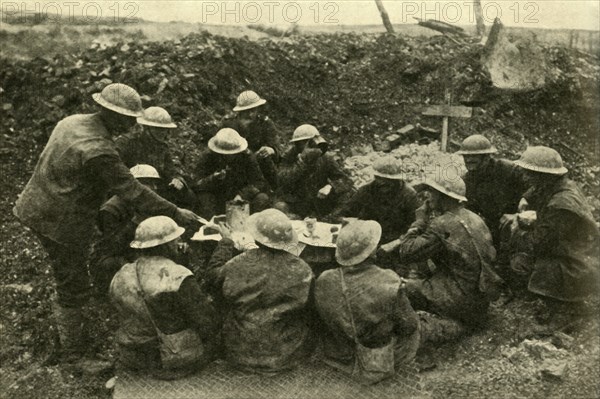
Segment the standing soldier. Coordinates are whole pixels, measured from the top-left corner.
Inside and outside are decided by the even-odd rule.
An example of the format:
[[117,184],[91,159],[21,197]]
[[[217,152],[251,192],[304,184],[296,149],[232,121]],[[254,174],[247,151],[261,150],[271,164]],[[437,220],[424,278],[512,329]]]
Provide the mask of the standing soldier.
[[57,295],[53,308],[57,320],[63,360],[85,371],[92,371],[107,365],[97,362],[83,361],[86,348],[83,325],[84,320],[82,309],[91,293],[87,265],[89,246],[94,234],[98,210],[109,192],[118,195],[140,213],[151,215],[168,215],[186,226],[198,218],[193,212],[176,207],[136,181],[119,157],[113,138],[133,127],[137,118],[143,114],[140,96],[134,89],[123,84],[110,84],[99,93],[94,94],[93,99],[102,107],[98,113],[69,116],[58,123],[51,135],[42,153],[31,178],[16,202],[14,212],[21,222],[35,233],[48,254],[54,273]]
[[137,118],[137,122],[143,129],[117,137],[115,141],[120,157],[126,166],[130,168],[139,164],[148,164],[156,168],[161,177],[157,192],[162,196],[179,205],[191,208],[196,205],[196,200],[193,192],[188,186],[181,170],[176,165],[168,144],[169,137],[177,127],[166,110],[160,107],[149,107],[144,111],[143,116]]
[[492,158],[492,154],[497,153],[497,150],[488,139],[481,135],[471,135],[462,142],[461,149],[456,153],[463,156],[467,170],[464,180],[466,186],[467,208],[481,216],[488,226],[496,244],[498,244],[499,236],[498,237],[500,218],[505,214],[516,212],[520,200],[526,188],[522,175],[517,166],[509,160]]
[[232,109],[236,114],[236,118],[225,123],[223,127],[228,127],[234,129],[244,138],[248,141],[248,147],[256,156],[263,175],[273,190],[277,187],[277,166],[279,163],[281,155],[280,132],[272,120],[267,116],[260,113],[260,107],[266,104],[266,100],[253,91],[244,91],[238,96],[236,106]]

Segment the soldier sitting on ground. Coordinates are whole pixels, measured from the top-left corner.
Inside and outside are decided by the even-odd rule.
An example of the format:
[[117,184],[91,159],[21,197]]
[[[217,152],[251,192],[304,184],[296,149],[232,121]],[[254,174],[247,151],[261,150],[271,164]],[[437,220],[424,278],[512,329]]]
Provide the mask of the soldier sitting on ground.
[[547,308],[541,318],[542,322],[548,324],[546,328],[550,331],[570,326],[586,313],[585,301],[600,288],[599,250],[598,243],[600,235],[598,228],[585,197],[577,185],[566,176],[568,170],[564,167],[560,154],[551,148],[540,146],[528,148],[516,163],[524,172],[526,181],[532,188],[525,193],[525,207],[535,212],[535,217],[529,218],[519,215],[507,217],[502,236],[507,238],[508,242],[502,245],[511,251],[509,269],[506,273],[506,279],[513,283],[513,288],[523,287],[542,298]]
[[[90,257],[90,273],[97,294],[101,297],[108,295],[108,289],[111,281],[116,272],[126,263],[133,260],[133,252],[130,247],[130,243],[134,238],[136,228],[139,223],[148,216],[138,215],[133,208],[117,195],[115,195],[102,205],[98,213],[97,225],[101,235],[98,241],[93,245]],[[142,164],[134,166],[130,170],[133,176],[142,184],[152,190],[156,191],[160,177],[155,168],[149,165]]]
[[[407,280],[407,295],[414,309],[428,312],[420,313],[421,319],[422,342],[438,342],[457,338],[470,329],[484,325],[490,301],[498,298],[501,280],[492,269],[495,253],[490,232],[481,218],[461,205],[466,202],[464,182],[458,177],[452,180],[439,177],[435,179],[426,179],[422,185],[430,192],[430,197],[416,212],[416,220],[405,235],[399,241],[399,260],[404,263],[432,261],[435,267],[422,278],[412,278]],[[436,217],[432,217],[433,210],[440,214]]]
[[226,227],[221,225],[221,233],[225,238],[220,241],[209,266],[208,283],[225,317],[223,335],[226,357],[235,366],[251,371],[273,373],[293,368],[309,354],[313,346],[309,325],[312,317],[309,306],[313,275],[310,266],[296,255],[298,239],[290,220],[280,210],[268,209],[252,215],[246,223],[259,248],[250,249],[232,258],[237,252]]
[[492,156],[497,150],[486,137],[479,135],[471,135],[462,142],[461,149],[456,153],[463,156],[467,170],[464,180],[466,187],[467,208],[481,216],[489,228],[497,248],[499,243],[499,225],[502,215],[516,212],[520,199],[527,188],[520,170],[513,162],[505,159],[499,159]]
[[208,218],[225,212],[226,202],[232,200],[239,195],[245,200],[250,202],[250,210],[254,213],[265,209],[270,203],[268,185],[263,176],[254,154],[247,150],[249,143],[234,130],[229,128],[224,128],[208,141],[208,149],[201,154],[196,169],[196,181],[193,187],[198,197],[200,213],[203,217]]
[[323,348],[323,354],[327,363],[351,375],[365,378],[357,367],[356,357],[359,355],[356,341],[366,348],[380,348],[390,344],[395,367],[408,364],[414,360],[419,344],[419,319],[408,301],[400,277],[392,271],[379,268],[374,262],[374,256],[382,230],[376,221],[359,221],[351,222],[341,229],[337,242],[336,259],[340,267],[336,269],[326,271],[317,279],[315,289],[315,305],[326,327],[320,330]]
[[306,124],[298,127],[294,132],[290,142],[293,146],[284,154],[280,167],[278,177],[279,184],[278,195],[279,202],[275,207],[289,214],[294,214],[300,217],[313,216],[322,218],[331,214],[353,194],[354,188],[351,180],[341,166],[326,152],[328,145],[314,126]]
[[226,121],[222,126],[236,130],[248,143],[248,148],[256,157],[261,170],[265,178],[274,191],[277,186],[277,168],[281,158],[282,152],[280,139],[281,135],[278,129],[272,120],[267,116],[261,113],[266,100],[261,98],[253,91],[244,91],[238,96],[236,104],[233,110],[236,114],[235,119]]
[[110,295],[118,311],[120,324],[116,336],[120,363],[125,368],[147,372],[158,378],[171,379],[183,377],[197,370],[213,360],[218,341],[220,322],[211,300],[200,288],[192,272],[175,261],[180,251],[180,237],[185,230],[167,216],[156,216],[142,221],[135,231],[135,239],[130,246],[138,250],[136,260],[123,266],[114,277],[110,286]]
[[121,136],[115,140],[119,154],[124,163],[130,168],[138,164],[148,164],[154,166],[161,176],[157,190],[158,194],[178,205],[190,208],[196,205],[196,200],[193,192],[189,187],[180,166],[170,150],[168,140],[177,127],[166,110],[160,107],[151,107],[145,109],[142,117],[137,118],[137,123],[141,125],[141,129]]
[[350,217],[355,217],[362,220],[375,220],[382,226],[382,243],[387,243],[398,238],[405,233],[415,219],[415,210],[420,206],[415,190],[404,181],[405,177],[402,168],[402,162],[391,155],[377,159],[373,164],[374,174],[374,180],[366,185],[359,188],[355,194],[337,210],[335,216]]

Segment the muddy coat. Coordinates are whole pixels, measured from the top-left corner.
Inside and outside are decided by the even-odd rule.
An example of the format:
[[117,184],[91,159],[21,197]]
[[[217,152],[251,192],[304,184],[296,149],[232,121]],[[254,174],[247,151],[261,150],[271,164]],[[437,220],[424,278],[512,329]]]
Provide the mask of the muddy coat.
[[[298,151],[292,147],[283,157],[278,174],[279,190],[278,196],[290,206],[293,212],[303,217],[310,215],[322,217],[328,215],[347,200],[354,192],[353,183],[345,171],[334,159],[330,154],[325,153],[317,159],[316,163],[312,165],[302,165],[297,161]],[[326,199],[317,198],[318,191],[329,183],[332,187],[332,191]]]
[[431,276],[422,280],[412,280],[408,287],[408,295],[415,310],[423,310],[467,322],[478,322],[488,309],[489,301],[485,294],[496,287],[488,286],[499,279],[490,267],[495,259],[495,253],[490,232],[481,218],[467,209],[458,208],[433,219],[428,223],[418,220],[412,226],[408,233],[402,237],[399,252],[401,261],[406,263],[424,261],[431,259],[435,265],[435,270]]
[[538,294],[565,301],[579,301],[600,288],[599,280],[600,276],[599,263],[600,252],[599,247],[600,234],[584,195],[574,182],[565,177],[559,180],[536,199],[529,198],[529,202],[537,212],[537,220],[531,233],[531,237],[533,244],[534,268],[529,281],[529,290]]
[[412,187],[405,183],[401,183],[396,190],[389,192],[383,192],[376,182],[372,182],[360,188],[345,204],[343,204],[336,213],[336,216],[352,217],[356,217],[362,220],[375,220],[382,226],[382,235],[381,242],[386,243],[396,239],[406,232],[415,219],[415,210],[419,207],[419,202],[416,193]]
[[491,158],[486,166],[475,171],[468,171],[464,177],[466,188],[466,196],[468,200],[466,207],[481,216],[485,221],[494,237],[497,238],[500,217],[505,214],[516,213],[519,202],[527,188],[523,180],[522,174],[518,167],[508,160]]
[[[400,290],[400,277],[392,271],[382,269],[368,261],[355,266],[342,268],[347,289],[347,295],[358,334],[360,343],[368,347],[379,347],[389,343],[392,337],[396,337],[395,360],[397,364],[405,364],[414,359],[419,343],[419,324],[417,315],[411,306],[403,290]],[[355,353],[354,333],[350,321],[349,310],[343,295],[339,268],[326,271],[317,279],[315,289],[315,306],[327,328],[325,332],[320,330],[325,357],[342,366],[353,366]]]
[[[209,283],[215,291],[220,292],[217,301],[221,302],[222,312],[225,316],[223,331],[224,342],[228,360],[237,365],[255,371],[275,372],[291,368],[306,355],[310,342],[309,317],[309,301],[313,279],[313,274],[308,264],[296,256],[284,251],[260,248],[249,250],[235,257],[222,266],[210,271],[208,275]],[[231,253],[232,241],[223,241],[218,245],[227,247],[226,252]]]
[[134,179],[127,168],[121,162],[112,138],[102,123],[99,114],[70,115],[58,123],[51,135],[42,153],[31,178],[16,202],[14,213],[23,223],[41,235],[57,243],[78,248],[87,246],[92,239],[98,210],[107,197],[108,192],[118,195],[136,208],[145,211],[149,214],[159,214],[174,217],[178,208],[166,201]]
[[[210,298],[201,291],[191,271],[164,257],[139,257],[135,262],[124,265],[112,280],[110,287],[110,295],[119,313],[120,325],[116,335],[116,341],[121,346],[127,348],[158,351],[158,336],[152,320],[163,334],[173,334],[189,328],[196,332],[208,347],[214,346],[214,339],[218,334],[219,320]],[[140,286],[147,296],[146,305],[139,291]],[[137,273],[135,267],[139,268],[139,286]],[[209,354],[207,349],[207,362]]]

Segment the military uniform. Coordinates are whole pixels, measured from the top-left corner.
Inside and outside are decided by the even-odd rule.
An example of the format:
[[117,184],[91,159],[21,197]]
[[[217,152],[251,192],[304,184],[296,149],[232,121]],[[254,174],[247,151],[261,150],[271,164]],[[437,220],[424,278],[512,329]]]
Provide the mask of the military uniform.
[[51,135],[31,178],[16,202],[14,214],[37,234],[50,257],[57,285],[58,303],[65,307],[78,307],[86,301],[90,292],[87,264],[89,246],[93,238],[98,210],[109,192],[117,194],[137,211],[149,214],[162,214],[175,218],[178,208],[157,195],[134,179],[130,172],[120,160],[114,142],[103,124],[99,114],[71,115],[58,123]]
[[472,212],[461,207],[444,213],[428,222],[418,220],[414,223],[408,233],[401,238],[399,250],[400,260],[405,263],[432,260],[435,265],[435,269],[428,278],[408,280],[407,287],[407,294],[415,310],[422,310],[460,321],[469,325],[476,325],[484,321],[489,303],[488,295],[495,289],[499,279],[491,267],[495,259],[495,250],[492,244],[491,234],[482,219]]
[[474,171],[468,171],[464,177],[466,188],[466,196],[468,200],[466,207],[481,216],[484,220],[491,232],[495,243],[499,243],[499,226],[500,218],[505,214],[516,213],[519,202],[527,188],[523,180],[522,173],[514,163],[508,160],[490,158],[484,166]]
[[[310,215],[324,217],[332,213],[348,199],[354,192],[352,181],[343,169],[333,158],[330,154],[325,153],[319,157],[313,165],[302,165],[297,161],[298,151],[292,147],[283,157],[278,176],[279,184],[278,197],[289,205],[293,213],[303,217]],[[332,192],[323,200],[317,197],[319,189],[329,184],[332,186]]]
[[381,242],[386,243],[396,239],[406,232],[415,219],[415,210],[419,207],[419,202],[415,190],[407,184],[399,181],[394,190],[382,190],[378,182],[374,181],[362,187],[345,203],[336,211],[336,216],[355,217],[364,220],[375,220],[382,226],[382,235]]
[[531,231],[526,231],[521,234],[517,231],[516,238],[528,242],[530,251],[520,258],[526,262],[518,262],[521,267],[520,273],[524,273],[530,291],[543,296],[561,301],[572,302],[582,301],[600,288],[600,273],[598,241],[600,237],[599,230],[584,196],[575,183],[567,178],[562,176],[554,184],[536,193],[532,189],[525,194],[529,204],[537,213],[537,218]]
[[[203,351],[191,363],[181,367],[192,370],[207,364],[212,360],[217,342],[220,321],[210,298],[201,291],[191,271],[166,258],[158,256],[148,257],[144,256],[131,263],[126,264],[114,277],[110,286],[110,295],[118,310],[120,323],[116,335],[121,362],[125,367],[133,369],[156,370],[164,369],[159,352],[159,339],[156,329],[165,335],[175,334],[190,328],[201,339]],[[175,354],[186,350],[186,341],[177,341],[178,347],[172,349]],[[140,290],[144,292],[146,299],[141,295]]]
[[223,240],[218,244],[226,250],[217,250],[221,255],[218,262],[212,262],[213,269],[209,272],[209,284],[216,293],[221,306],[221,311],[225,316],[223,335],[227,359],[235,365],[253,371],[276,372],[292,368],[308,354],[312,344],[309,325],[310,321],[309,303],[313,279],[313,274],[309,266],[301,259],[285,251],[266,248],[251,249],[235,257],[219,267],[219,263],[225,260],[223,253],[232,253],[233,243],[229,240]]
[[[157,139],[144,129],[126,134],[119,137],[115,140],[116,147],[123,162],[129,168],[139,164],[147,164],[153,166],[158,172],[161,178],[157,192],[162,196],[172,201],[180,206],[192,208],[196,205],[196,199],[194,193],[188,186],[185,178],[177,159],[172,154],[167,143]],[[180,191],[168,185],[175,177],[184,183],[184,187]]]
[[280,139],[281,133],[271,119],[267,116],[260,116],[248,123],[244,123],[238,118],[226,121],[222,126],[231,128],[235,130],[244,138],[248,141],[248,147],[254,154],[263,146],[272,148],[275,152],[274,155],[264,158],[256,158],[259,166],[265,178],[274,191],[277,187],[277,167],[281,159],[282,153],[282,148]]
[[[196,170],[196,181],[192,186],[197,195],[201,209],[200,214],[208,219],[216,214],[225,213],[225,204],[239,194],[244,199],[251,202],[251,211],[260,211],[269,205],[268,185],[263,176],[254,154],[247,151],[239,154],[231,155],[220,155],[208,150],[201,154]],[[222,179],[214,178],[211,174],[226,169],[226,176]],[[234,160],[229,163],[225,163],[225,157],[229,157]]]
[[384,346],[389,343],[392,338],[396,339],[394,358],[397,365],[410,363],[415,357],[419,344],[419,321],[404,292],[400,287],[401,281],[397,274],[390,270],[383,270],[368,260],[354,266],[325,271],[316,281],[315,292],[315,305],[326,327],[320,331],[325,359],[337,368],[351,370],[354,364],[355,352],[354,332],[350,320],[349,310],[342,289],[340,270],[343,270],[349,305],[351,309],[359,341],[362,345],[372,348]]

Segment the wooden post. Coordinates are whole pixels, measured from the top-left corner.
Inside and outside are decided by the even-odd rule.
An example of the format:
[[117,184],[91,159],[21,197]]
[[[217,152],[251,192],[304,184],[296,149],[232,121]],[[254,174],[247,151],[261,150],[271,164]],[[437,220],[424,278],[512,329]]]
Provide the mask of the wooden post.
[[477,36],[481,37],[485,36],[486,30],[481,3],[481,1],[479,0],[474,0],[474,12],[476,20],[476,26]]
[[384,25],[388,33],[395,33],[392,25],[390,21],[389,16],[381,0],[375,0],[376,5],[380,14]]
[[433,105],[426,107],[422,114],[429,116],[442,116],[443,118],[441,140],[441,151],[446,152],[447,150],[447,145],[449,138],[449,117],[471,118],[472,114],[472,108],[464,106],[454,106],[450,105],[451,101],[451,92],[446,88],[445,95],[445,104],[441,105]]

